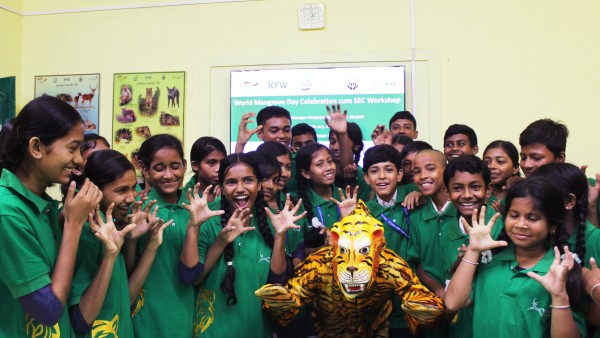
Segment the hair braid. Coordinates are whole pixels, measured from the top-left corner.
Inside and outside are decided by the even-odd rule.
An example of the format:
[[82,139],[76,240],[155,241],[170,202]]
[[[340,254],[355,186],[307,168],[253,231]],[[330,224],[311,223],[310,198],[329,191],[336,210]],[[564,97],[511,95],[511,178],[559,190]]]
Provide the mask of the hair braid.
[[574,253],[575,251],[581,260],[585,259],[586,250],[585,239],[585,231],[587,219],[588,207],[588,203],[587,198],[579,198],[573,211],[574,215],[576,213],[578,217],[577,221],[578,225],[578,231],[576,244]]
[[[221,290],[228,296],[227,301],[227,305],[232,305],[237,303],[237,297],[235,293],[234,285],[235,279],[235,269],[233,265],[228,263],[232,262],[234,254],[234,250],[233,243],[229,243],[225,248],[223,254],[225,263],[227,269],[223,280],[220,286]],[[232,215],[231,207],[227,201],[223,196],[221,202],[221,209],[224,210],[224,214],[221,217],[221,226],[225,227]]]
[[268,246],[272,249],[274,245],[274,237],[267,220],[267,215],[265,211],[266,204],[261,190],[260,192],[259,190],[256,200],[254,204],[257,216],[258,229]]

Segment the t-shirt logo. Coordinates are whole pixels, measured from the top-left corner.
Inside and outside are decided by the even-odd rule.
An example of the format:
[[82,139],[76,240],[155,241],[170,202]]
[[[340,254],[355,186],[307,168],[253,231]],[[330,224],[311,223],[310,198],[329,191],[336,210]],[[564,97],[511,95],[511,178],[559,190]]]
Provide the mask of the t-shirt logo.
[[547,310],[543,308],[539,308],[538,305],[537,298],[534,298],[532,302],[532,306],[527,309],[527,310],[531,310],[536,311],[539,313],[540,317],[544,317],[544,315],[548,312]]
[[39,323],[34,319],[27,314],[26,315],[26,332],[30,337],[35,338],[60,338],[60,329],[58,323],[51,327]]
[[266,258],[261,251],[260,253],[260,257],[258,261],[258,263],[260,263],[264,261],[265,262],[270,263],[270,256],[266,256]]

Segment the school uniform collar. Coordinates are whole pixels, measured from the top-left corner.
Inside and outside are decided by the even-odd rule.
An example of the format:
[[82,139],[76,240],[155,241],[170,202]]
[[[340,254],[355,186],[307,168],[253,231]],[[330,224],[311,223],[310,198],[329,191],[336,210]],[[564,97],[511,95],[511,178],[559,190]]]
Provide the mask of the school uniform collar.
[[450,227],[449,228],[447,233],[450,240],[465,238],[468,238],[468,236],[464,230],[464,228],[461,222],[460,223],[460,218],[457,214],[457,222],[453,224],[455,225],[449,224],[445,225]]
[[431,198],[428,198],[427,204],[422,207],[422,211],[424,220],[430,220],[442,216],[457,217],[457,210],[450,201],[447,201],[442,208],[442,212],[439,213],[433,202]]
[[377,194],[376,197],[378,204],[386,208],[388,208],[394,206],[396,203],[398,191],[397,187],[396,190],[393,195],[394,197],[388,202],[383,201]]
[[0,186],[6,187],[22,197],[35,207],[40,214],[53,207],[58,207],[58,201],[54,200],[48,195],[44,192],[41,197],[34,193],[30,190],[10,171],[6,169],[3,169],[0,179]]
[[[312,188],[308,187],[308,197],[310,201],[312,206],[315,207],[323,205],[327,203],[334,203],[330,200],[326,199],[323,198],[315,192],[314,192]],[[332,197],[337,200],[339,201],[340,200],[340,196],[338,190],[338,188],[334,185],[332,185],[332,191],[333,189]]]
[[148,197],[148,201],[155,200],[157,201],[157,204],[159,208],[161,208],[169,206],[173,206],[178,207],[183,209],[182,203],[189,203],[189,202],[186,195],[180,189],[179,191],[179,195],[180,193],[179,199],[176,204],[172,204],[164,200],[156,190],[156,189],[152,188],[148,194],[147,197]]
[[[515,253],[515,249],[514,244],[511,244],[503,250],[493,255],[493,260],[498,261],[504,262],[508,263],[511,269],[515,271],[518,265],[516,260]],[[547,250],[547,251],[543,258],[533,267],[529,269],[523,270],[518,272],[526,274],[527,272],[532,271],[538,273],[547,273],[554,260],[554,250],[551,248]]]

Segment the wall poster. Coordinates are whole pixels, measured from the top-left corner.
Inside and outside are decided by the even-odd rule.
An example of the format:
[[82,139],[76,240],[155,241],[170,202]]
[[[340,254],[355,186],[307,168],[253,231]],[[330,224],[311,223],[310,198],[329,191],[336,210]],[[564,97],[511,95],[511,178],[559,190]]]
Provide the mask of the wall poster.
[[113,107],[112,148],[122,153],[129,158],[138,170],[137,156],[141,143],[146,139],[155,134],[168,134],[176,136],[183,144],[184,128],[185,72],[154,72],[152,73],[122,73],[114,74]]
[[100,74],[73,74],[71,75],[57,75],[35,76],[35,97],[46,95],[54,96],[70,104],[79,112],[83,119],[86,133],[99,133],[99,94]]

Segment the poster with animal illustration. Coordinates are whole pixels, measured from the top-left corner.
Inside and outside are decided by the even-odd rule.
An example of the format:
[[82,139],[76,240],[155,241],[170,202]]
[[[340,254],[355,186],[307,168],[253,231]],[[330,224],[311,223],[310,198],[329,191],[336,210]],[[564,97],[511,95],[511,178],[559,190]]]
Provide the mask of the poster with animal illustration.
[[100,74],[77,74],[73,75],[57,75],[35,76],[35,97],[46,95],[54,96],[70,104],[79,112],[83,119],[86,133],[99,133],[99,104]]
[[114,73],[112,147],[127,156],[138,170],[137,156],[141,143],[146,139],[155,134],[170,134],[178,138],[183,144],[184,128],[184,112],[185,72],[155,72],[151,73]]

